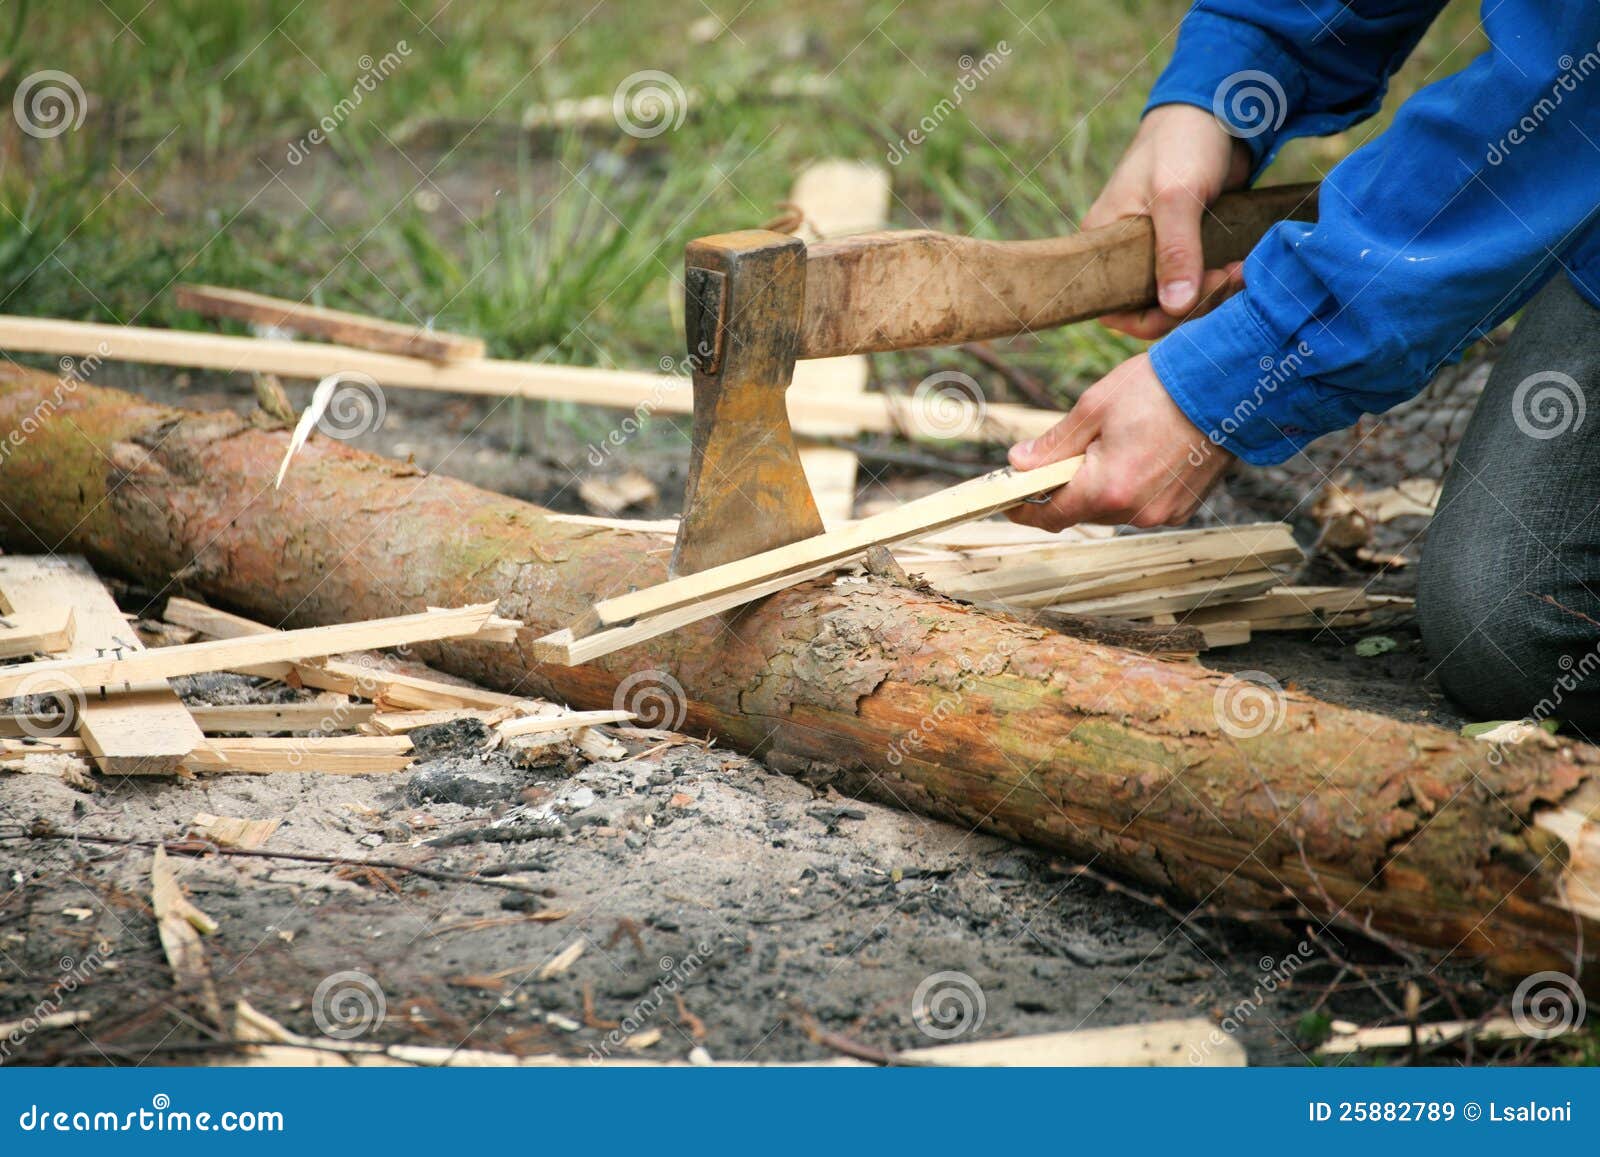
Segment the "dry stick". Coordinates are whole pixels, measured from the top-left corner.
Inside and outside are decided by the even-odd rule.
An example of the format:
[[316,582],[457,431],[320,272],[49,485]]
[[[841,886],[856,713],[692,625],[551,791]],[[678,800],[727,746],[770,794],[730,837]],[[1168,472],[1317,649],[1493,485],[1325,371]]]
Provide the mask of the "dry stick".
[[151,848],[162,846],[172,855],[203,854],[265,859],[278,859],[321,864],[401,871],[439,882],[469,884],[542,896],[544,890],[510,881],[487,879],[478,876],[427,868],[387,859],[356,859],[330,855],[224,847],[205,840],[178,840],[160,841],[77,833],[61,833],[46,829],[34,829],[13,835],[0,833],[0,841],[44,839],[67,842],[86,842],[113,846]]
[[[302,379],[320,379],[335,372],[362,373],[389,387],[568,402],[658,413],[692,414],[691,380],[667,374],[530,363],[485,358],[446,363],[318,343],[235,337],[106,324],[8,316],[0,316],[0,347],[9,351],[97,356],[112,360],[212,369],[228,372],[255,371]],[[817,399],[802,395],[788,399],[791,421],[796,433],[837,434],[842,425],[879,433],[906,429],[946,439],[934,404],[920,399],[861,393]],[[985,411],[989,420],[970,439],[1005,443],[1045,432],[1060,415],[1015,405],[992,405]]]

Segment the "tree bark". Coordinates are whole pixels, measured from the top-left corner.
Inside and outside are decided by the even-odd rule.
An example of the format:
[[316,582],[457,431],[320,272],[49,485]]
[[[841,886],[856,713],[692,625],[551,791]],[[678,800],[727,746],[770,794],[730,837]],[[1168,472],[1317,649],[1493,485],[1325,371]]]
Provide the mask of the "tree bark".
[[[12,552],[82,551],[98,566],[170,593],[191,593],[277,625],[307,626],[499,599],[501,613],[526,622],[519,646],[462,642],[417,648],[433,663],[502,690],[549,696],[585,708],[656,705],[655,723],[715,736],[785,769],[830,777],[836,787],[1063,852],[1217,909],[1304,909],[1449,953],[1479,956],[1510,975],[1552,967],[1575,973],[1594,959],[1600,906],[1591,890],[1594,823],[1570,806],[1595,794],[1596,749],[1553,741],[1502,748],[1286,692],[1252,691],[1252,686],[1189,662],[1168,662],[1066,636],[874,578],[839,585],[819,580],[577,669],[546,667],[529,659],[526,641],[575,621],[595,600],[664,578],[668,554],[662,537],[563,522],[532,506],[317,437],[299,453],[281,490],[271,485],[288,436],[229,414],[180,412],[108,390],[12,368],[0,370],[0,540]],[[1566,841],[1532,823],[1540,811],[1564,817]]]

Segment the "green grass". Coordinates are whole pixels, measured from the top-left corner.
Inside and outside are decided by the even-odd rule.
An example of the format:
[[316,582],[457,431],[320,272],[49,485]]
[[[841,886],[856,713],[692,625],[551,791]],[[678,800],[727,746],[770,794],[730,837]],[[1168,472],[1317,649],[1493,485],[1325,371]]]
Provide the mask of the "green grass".
[[[168,304],[174,281],[214,281],[478,333],[502,356],[649,367],[678,352],[673,282],[685,240],[697,234],[758,225],[775,214],[797,169],[830,154],[875,160],[954,89],[963,59],[1008,46],[1002,64],[893,171],[895,224],[937,226],[996,238],[1068,232],[1113,164],[1171,47],[1178,0],[1064,0],[1006,5],[966,0],[867,1],[755,0],[735,16],[736,0],[527,4],[519,0],[323,5],[280,0],[85,0],[14,4],[0,19],[7,64],[0,99],[41,68],[70,72],[88,96],[83,127],[44,142],[22,134],[8,116],[0,133],[0,311],[193,326]],[[518,127],[530,105],[611,93],[632,72],[664,70],[700,97],[681,126],[644,141],[621,134],[609,121],[582,132],[524,132]],[[1064,394],[1073,394],[1137,346],[1093,326],[1076,326],[1019,346],[1014,355]],[[1453,4],[1396,84],[1397,96],[1464,63],[1478,48],[1473,4]],[[401,61],[299,166],[287,162],[286,150],[353,93],[368,57]],[[1271,179],[1314,178],[1375,129],[1371,125],[1339,138],[1292,144]],[[879,376],[914,378],[948,353],[878,359]],[[825,77],[831,89],[821,98],[770,100],[770,85]],[[734,22],[708,43],[690,33],[716,7]]]

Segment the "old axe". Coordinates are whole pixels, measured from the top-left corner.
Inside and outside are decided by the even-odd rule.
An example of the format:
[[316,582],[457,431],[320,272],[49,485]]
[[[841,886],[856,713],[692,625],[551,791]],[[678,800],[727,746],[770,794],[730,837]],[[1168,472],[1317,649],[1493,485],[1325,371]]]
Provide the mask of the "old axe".
[[[808,245],[796,237],[756,229],[693,240],[686,249],[686,335],[694,380],[692,456],[671,573],[688,575],[822,533],[823,527],[802,468],[784,399],[796,360],[951,344],[1026,333],[1155,303],[1154,233],[1149,219],[1141,216],[1075,235],[1040,240],[997,242],[922,230],[876,232]],[[1243,259],[1272,225],[1285,219],[1314,220],[1316,185],[1295,185],[1224,195],[1205,214],[1202,239],[1208,267]]]

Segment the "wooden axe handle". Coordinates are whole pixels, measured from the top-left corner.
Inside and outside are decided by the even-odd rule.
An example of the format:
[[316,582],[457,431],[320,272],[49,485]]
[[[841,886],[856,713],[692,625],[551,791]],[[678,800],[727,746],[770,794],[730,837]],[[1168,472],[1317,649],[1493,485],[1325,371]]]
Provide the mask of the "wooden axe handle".
[[[807,358],[954,344],[1054,327],[1116,311],[1148,307],[1156,302],[1153,229],[1149,217],[1136,217],[1072,236],[1028,241],[989,241],[925,230],[875,232],[808,246],[800,357]],[[1317,185],[1304,183],[1220,196],[1203,219],[1202,239],[1207,268],[1243,259],[1271,226],[1284,219],[1315,221]]]

